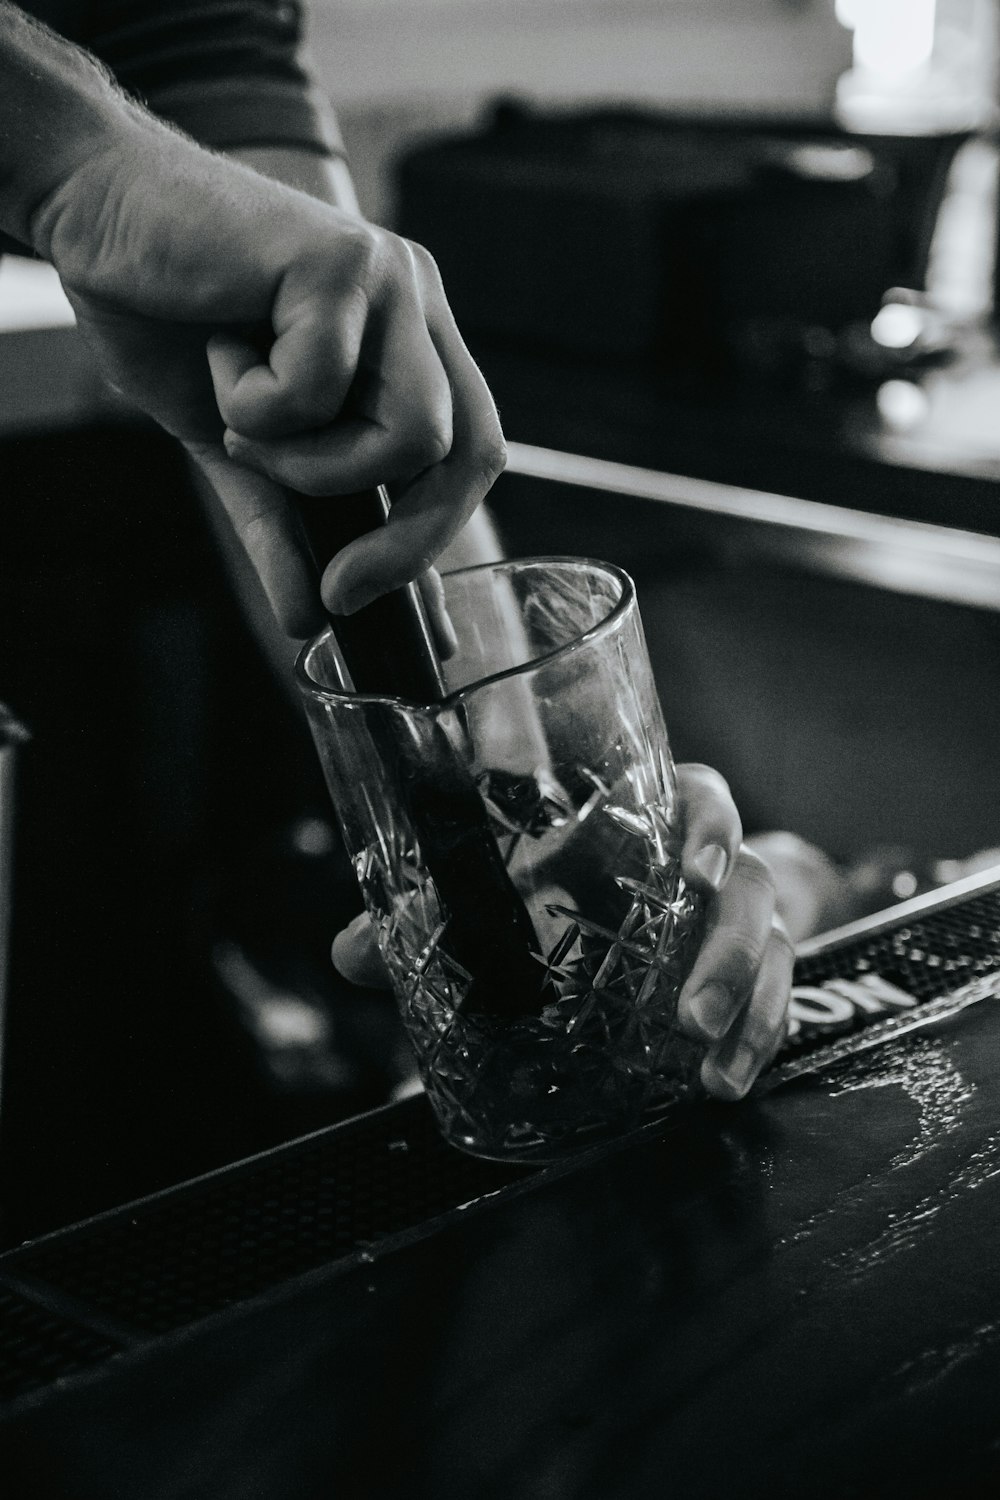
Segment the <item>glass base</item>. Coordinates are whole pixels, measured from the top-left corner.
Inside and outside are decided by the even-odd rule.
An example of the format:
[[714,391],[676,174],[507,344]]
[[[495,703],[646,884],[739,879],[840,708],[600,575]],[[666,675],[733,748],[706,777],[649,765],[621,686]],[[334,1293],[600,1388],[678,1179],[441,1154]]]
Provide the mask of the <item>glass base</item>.
[[603,931],[574,911],[565,913],[566,927],[547,959],[548,1001],[539,1014],[512,1019],[465,1010],[464,995],[437,946],[427,948],[422,970],[406,976],[402,1009],[429,1100],[445,1138],[470,1154],[501,1162],[551,1164],[628,1133],[691,1091],[699,1072],[703,1049],[679,1032],[676,1001],[700,935],[703,906],[683,884],[677,870],[650,872],[617,931]]
[[679,1034],[670,1008],[651,1007],[645,1016],[632,1015],[611,1046],[604,1025],[598,1034],[580,1037],[548,1029],[539,1019],[503,1025],[467,1021],[456,1027],[421,1059],[426,1092],[445,1138],[467,1153],[501,1162],[551,1164],[633,1131],[690,1094],[697,1081],[703,1049]]
[[691,1097],[695,1090],[695,1084],[679,1089],[676,1095],[648,1108],[636,1119],[619,1127],[597,1125],[579,1130],[571,1137],[558,1142],[539,1140],[534,1145],[529,1141],[507,1148],[497,1145],[495,1139],[485,1140],[471,1136],[461,1136],[444,1132],[444,1137],[449,1145],[474,1158],[493,1162],[499,1165],[546,1167],[573,1161],[600,1147],[626,1142],[645,1128],[669,1118],[676,1106]]

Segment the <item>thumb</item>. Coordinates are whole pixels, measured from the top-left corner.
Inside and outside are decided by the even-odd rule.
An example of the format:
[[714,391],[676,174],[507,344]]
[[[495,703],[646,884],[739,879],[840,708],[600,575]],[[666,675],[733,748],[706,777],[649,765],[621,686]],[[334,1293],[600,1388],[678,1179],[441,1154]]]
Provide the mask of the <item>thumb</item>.
[[366,912],[361,912],[334,939],[331,952],[332,961],[340,974],[351,983],[372,988],[385,989],[389,987],[389,977],[378,949],[374,924]]

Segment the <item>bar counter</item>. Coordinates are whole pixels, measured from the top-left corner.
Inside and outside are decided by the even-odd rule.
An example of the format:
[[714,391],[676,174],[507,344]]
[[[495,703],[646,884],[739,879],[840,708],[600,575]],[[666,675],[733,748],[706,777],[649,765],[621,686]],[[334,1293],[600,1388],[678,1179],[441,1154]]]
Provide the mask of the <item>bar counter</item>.
[[[440,1144],[419,1096],[0,1257],[0,1296],[24,1332],[0,1429],[3,1471],[24,1475],[16,1494],[223,1500],[476,1496],[491,1500],[641,1500],[651,1496],[970,1497],[995,1492],[1000,1478],[1000,1260],[1000,1017],[993,999],[732,1107],[701,1105],[575,1163],[537,1171],[475,1162]],[[800,959],[798,982],[878,967],[926,999],[938,971],[991,976],[1000,966],[1000,871],[945,898],[920,898],[883,925]]]
[[[439,1143],[422,1098],[397,1104],[23,1246],[0,1258],[0,1467],[6,1494],[67,1500],[447,1500],[646,1500],[646,1496],[961,1499],[1000,1492],[1000,1257],[1000,1016],[990,1000],[930,1029],[733,1107],[704,1105],[575,1165],[536,1171],[472,1162]],[[621,382],[600,389],[497,357],[484,360],[516,442],[695,476],[907,520],[966,528],[994,554],[1000,453],[992,430],[924,441],[871,430],[854,404],[839,427],[823,402],[773,406],[765,429],[754,401],[697,413]],[[13,392],[43,389],[57,366],[67,390],[53,423],[71,428],[108,419],[79,393],[90,385],[68,329],[0,339],[0,370]],[[39,408],[10,398],[2,437],[11,464],[33,457]],[[959,371],[936,388],[952,418],[961,414]],[[992,814],[979,782],[973,789],[977,833]],[[988,917],[997,952],[975,962],[1000,967],[1000,910]]]

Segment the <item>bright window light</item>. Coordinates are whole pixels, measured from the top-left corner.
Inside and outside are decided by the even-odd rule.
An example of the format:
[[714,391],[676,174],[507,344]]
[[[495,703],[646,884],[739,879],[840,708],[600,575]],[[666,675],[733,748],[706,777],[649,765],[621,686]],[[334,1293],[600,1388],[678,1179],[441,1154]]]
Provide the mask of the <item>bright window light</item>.
[[920,69],[931,59],[934,43],[936,0],[836,0],[836,15],[844,26],[854,30],[854,62],[857,67],[889,79],[897,79]]

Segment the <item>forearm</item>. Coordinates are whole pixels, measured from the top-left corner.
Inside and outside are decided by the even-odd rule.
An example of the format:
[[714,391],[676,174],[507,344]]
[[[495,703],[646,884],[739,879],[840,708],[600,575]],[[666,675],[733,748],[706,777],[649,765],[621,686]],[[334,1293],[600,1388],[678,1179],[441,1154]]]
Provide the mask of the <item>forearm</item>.
[[227,149],[227,154],[265,175],[350,213],[361,214],[348,163],[341,156],[327,157],[310,150],[292,147],[247,144]]
[[[394,521],[342,548],[323,577],[327,608],[349,612],[414,576],[453,539],[503,464],[503,446],[493,402],[457,333],[431,256],[348,212],[212,153],[119,94],[97,68],[0,1],[0,127],[4,131],[1,222],[53,262],[106,380],[203,458],[210,472],[243,477],[222,499],[282,626],[291,635],[310,633],[319,607],[282,486],[317,494],[352,493],[386,481],[405,487]],[[290,144],[249,131],[238,139],[211,145],[276,148]],[[269,325],[275,336],[265,361],[252,331]],[[30,149],[11,138],[30,132]]]
[[99,64],[80,49],[30,20],[21,10],[0,0],[0,227],[21,243],[44,252],[37,235],[38,210],[83,161],[102,149],[112,150],[123,120],[131,107]]

